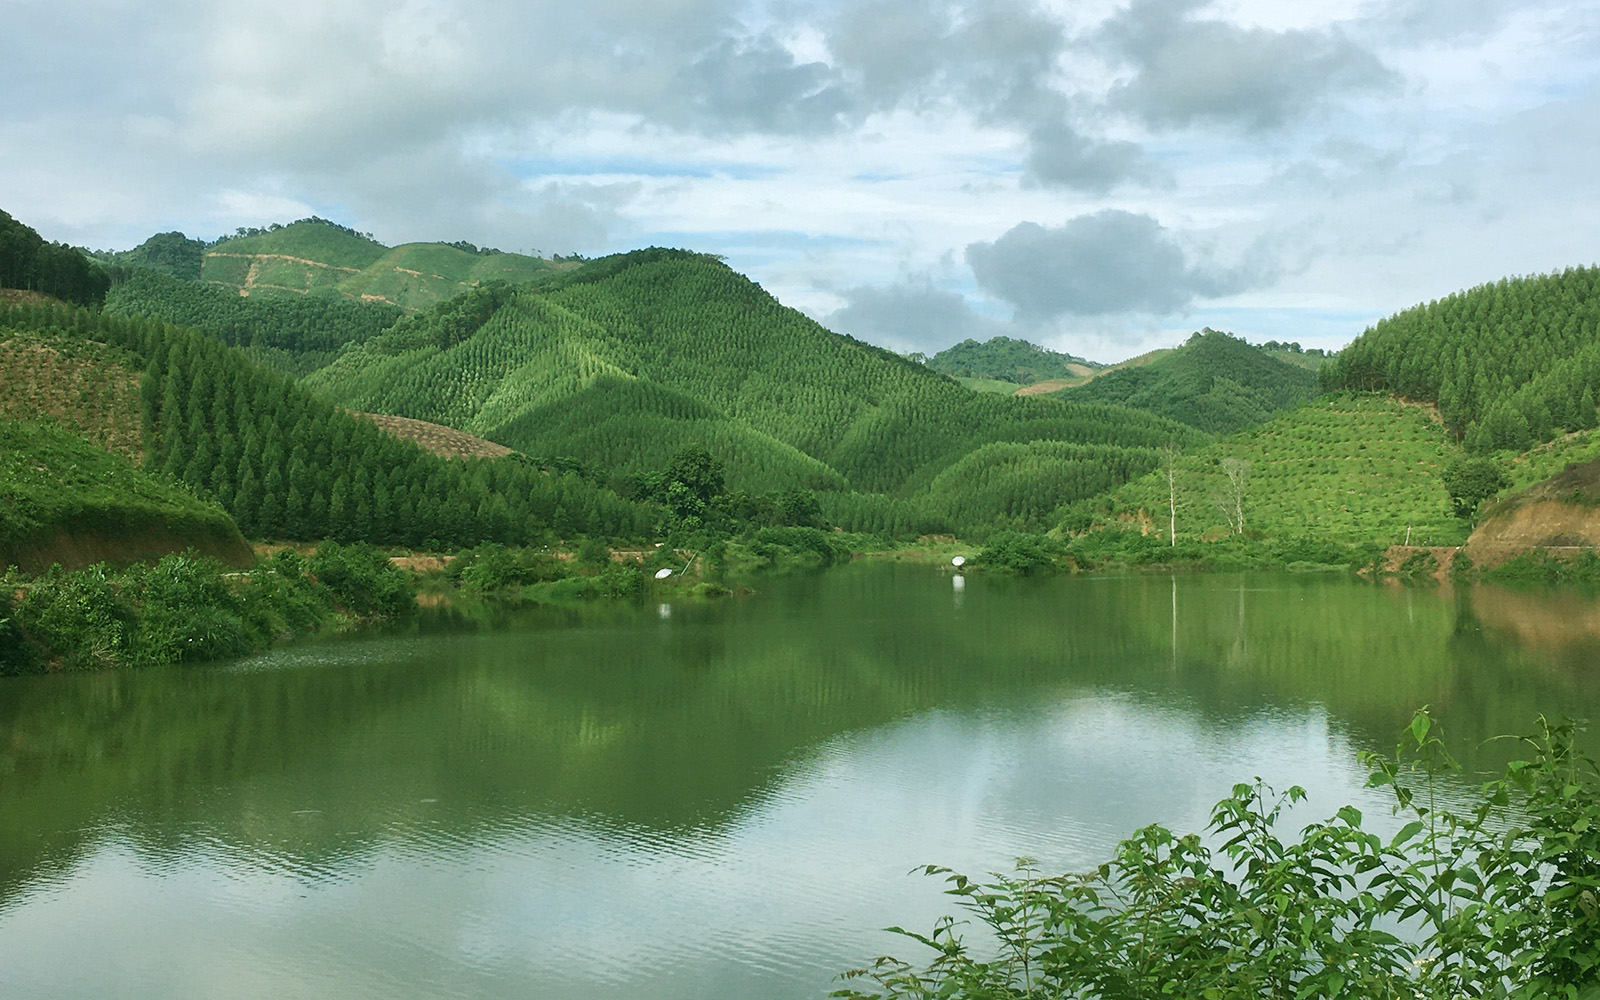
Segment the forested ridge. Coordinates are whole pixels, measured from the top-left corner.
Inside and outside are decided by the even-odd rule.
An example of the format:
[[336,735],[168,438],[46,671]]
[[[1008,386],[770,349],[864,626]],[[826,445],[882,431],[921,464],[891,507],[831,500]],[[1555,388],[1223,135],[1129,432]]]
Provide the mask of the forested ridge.
[[1050,350],[1023,340],[997,336],[981,343],[972,339],[965,340],[928,357],[925,362],[930,369],[954,377],[991,379],[1025,385],[1045,380],[1079,377],[1105,366],[1070,354]]
[[1207,328],[1193,335],[1186,343],[1143,365],[1124,367],[1102,373],[1085,384],[1061,390],[1058,395],[1071,400],[1124,404],[1174,419],[1208,432],[1225,434],[1260,423],[1311,398],[1317,391],[1317,376],[1307,368],[1286,363],[1232,335]]
[[1578,267],[1551,274],[1503,279],[1400,312],[1368,329],[1319,372],[1323,387],[1387,392],[1409,399],[1435,403],[1447,427],[1470,451],[1521,450],[1562,433],[1595,427],[1600,385],[1600,267]]
[[[892,498],[907,500],[927,515],[923,527],[970,531],[1001,520],[1030,520],[1096,486],[1101,476],[1069,474],[1044,450],[979,453],[986,444],[1050,442],[1149,450],[1173,441],[1198,441],[1201,433],[1144,412],[1096,404],[972,394],[954,381],[883,349],[830,332],[706,254],[654,249],[605,258],[533,287],[486,286],[398,323],[394,329],[350,350],[306,380],[307,386],[351,408],[414,417],[461,428],[542,458],[567,457],[614,474],[652,470],[684,443],[702,443],[726,463],[730,484],[747,489],[806,487],[870,495],[879,500],[828,498],[824,505],[865,530],[888,530]],[[993,505],[945,504],[931,488],[940,472],[968,455],[970,468],[999,461],[1015,489],[995,492]],[[1116,474],[1144,463],[1134,456],[1101,467]]]
[[242,348],[257,360],[293,375],[303,375],[331,361],[346,344],[361,342],[391,327],[402,314],[400,308],[382,303],[356,301],[335,296],[247,297],[193,280],[182,280],[150,269],[129,269],[105,296],[106,312],[127,317],[140,316],[179,326],[195,328],[227,344]]

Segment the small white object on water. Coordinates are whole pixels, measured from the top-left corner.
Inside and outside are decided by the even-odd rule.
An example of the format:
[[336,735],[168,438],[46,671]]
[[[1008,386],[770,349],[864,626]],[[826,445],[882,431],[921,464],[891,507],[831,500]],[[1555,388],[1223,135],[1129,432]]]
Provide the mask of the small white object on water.
[[665,567],[658,570],[655,574],[655,579],[660,580],[666,579],[673,574],[673,570],[669,567]]
[[953,591],[958,592],[964,591],[965,583],[964,575],[956,574],[952,579]]
[[953,566],[960,568],[965,564],[966,560],[964,556],[958,555],[953,557],[951,561]]

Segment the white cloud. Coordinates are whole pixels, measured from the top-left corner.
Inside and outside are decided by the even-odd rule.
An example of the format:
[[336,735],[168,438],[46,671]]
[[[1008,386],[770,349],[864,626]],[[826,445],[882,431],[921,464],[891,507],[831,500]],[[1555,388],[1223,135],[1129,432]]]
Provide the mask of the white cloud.
[[[1600,112],[1600,0],[1320,2],[1141,0],[1092,4],[1019,0],[837,0],[817,6],[733,0],[593,0],[585,5],[461,0],[281,4],[18,0],[0,37],[0,206],[52,237],[95,246],[128,246],[173,227],[206,237],[315,211],[392,241],[439,238],[558,252],[610,252],[661,239],[723,253],[789,304],[868,325],[866,304],[925,286],[957,316],[989,317],[1017,306],[1035,337],[1094,337],[1114,353],[1220,314],[1260,323],[1263,336],[1297,340],[1297,315],[1332,347],[1334,316],[1376,316],[1481,280],[1593,261],[1592,154]],[[1114,274],[1060,302],[991,273],[981,285],[960,254],[1034,219],[1045,229],[1108,212],[1161,220],[1148,271],[1140,288]],[[1117,251],[1110,231],[1072,251],[1088,264]],[[1204,284],[1205,277],[1246,260],[1250,281]],[[885,328],[883,338],[941,347]]]

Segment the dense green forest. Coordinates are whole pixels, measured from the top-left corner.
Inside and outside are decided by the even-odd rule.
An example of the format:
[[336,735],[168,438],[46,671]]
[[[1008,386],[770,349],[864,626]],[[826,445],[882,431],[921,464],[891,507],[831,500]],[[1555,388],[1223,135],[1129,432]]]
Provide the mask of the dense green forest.
[[103,342],[132,353],[146,366],[139,390],[145,467],[182,483],[198,495],[216,499],[250,537],[353,540],[458,547],[489,540],[519,544],[580,535],[637,538],[654,532],[660,512],[629,501],[573,473],[548,473],[519,455],[496,460],[453,461],[436,457],[305,391],[289,378],[259,366],[219,341],[172,325],[61,306],[23,305],[0,308],[0,327]]
[[1552,274],[1501,280],[1403,311],[1369,328],[1319,373],[1324,387],[1379,391],[1436,404],[1446,426],[1470,451],[1521,450],[1564,432],[1595,427],[1600,384],[1600,267],[1579,267]]
[[967,339],[927,358],[925,364],[933,370],[953,377],[995,380],[1026,386],[1044,380],[1080,377],[1104,366],[1072,355],[1053,351],[1023,340],[999,336],[982,343]]
[[0,288],[22,289],[85,305],[96,304],[104,300],[110,281],[105,271],[82,252],[64,244],[45,241],[35,230],[0,210]]
[[[651,471],[686,444],[701,443],[726,465],[730,486],[753,491],[802,487],[867,495],[824,498],[824,507],[847,527],[887,531],[894,524],[972,531],[1015,518],[1033,519],[1048,499],[1057,507],[1099,487],[1100,477],[1065,471],[1042,450],[1004,456],[974,453],[988,444],[1054,442],[1144,451],[1107,466],[1113,478],[1143,465],[1143,453],[1174,440],[1191,444],[1205,435],[1148,413],[1097,404],[980,395],[893,353],[831,332],[776,300],[712,256],[654,248],[596,261],[531,287],[485,286],[413,317],[346,353],[305,381],[311,389],[351,408],[419,418],[457,427],[545,459],[566,458],[616,476]],[[941,472],[970,455],[969,467],[1004,466],[1013,488],[991,491],[992,504],[950,503],[933,484]]]
[[1317,376],[1309,369],[1282,361],[1236,337],[1208,328],[1193,335],[1186,343],[1145,364],[1106,371],[1085,384],[1059,391],[1064,399],[1122,404],[1174,419],[1210,433],[1224,434],[1257,424],[1312,397],[1317,391]]
[[244,297],[217,287],[140,268],[127,271],[105,297],[106,312],[127,317],[140,316],[179,326],[192,327],[229,345],[239,347],[256,360],[293,375],[304,375],[330,362],[347,343],[359,343],[391,327],[401,315],[401,309],[391,305],[327,296]]

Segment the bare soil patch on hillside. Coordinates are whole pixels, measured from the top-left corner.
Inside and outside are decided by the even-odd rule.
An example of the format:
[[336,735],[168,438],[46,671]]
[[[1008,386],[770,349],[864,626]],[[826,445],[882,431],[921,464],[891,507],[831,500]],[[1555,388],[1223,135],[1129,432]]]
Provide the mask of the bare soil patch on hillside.
[[450,427],[416,419],[351,411],[356,415],[372,421],[389,434],[402,439],[414,442],[433,454],[449,458],[496,458],[511,454],[512,449]]

